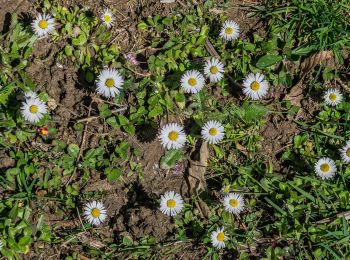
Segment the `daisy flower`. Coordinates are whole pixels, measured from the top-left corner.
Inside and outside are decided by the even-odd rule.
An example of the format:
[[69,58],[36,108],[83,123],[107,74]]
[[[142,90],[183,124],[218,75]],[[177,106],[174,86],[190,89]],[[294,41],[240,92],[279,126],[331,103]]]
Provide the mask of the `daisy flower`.
[[0,251],[3,247],[3,243],[0,239]]
[[29,98],[38,98],[38,96],[36,92],[31,91],[27,91],[24,95],[24,97],[28,99]]
[[165,194],[161,196],[160,203],[160,209],[164,215],[174,216],[176,215],[182,210],[183,206],[183,200],[180,194],[173,192],[175,191],[169,191],[171,192],[166,192]]
[[204,68],[204,73],[206,77],[210,79],[211,82],[215,83],[219,81],[223,78],[224,66],[217,58],[213,58],[210,60],[206,61]]
[[202,138],[210,144],[216,144],[221,141],[224,137],[224,128],[220,122],[211,120],[212,121],[208,121],[202,128],[201,132]]
[[323,158],[319,159],[314,166],[316,174],[323,179],[327,179],[331,178],[336,174],[337,170],[335,162],[332,159],[323,157],[325,158]]
[[169,149],[179,149],[183,147],[186,141],[186,134],[185,134],[182,126],[176,123],[171,123],[166,125],[161,129],[161,130],[159,138],[164,148]]
[[226,185],[222,187],[221,192],[223,195],[228,195],[230,193],[231,189],[230,185]]
[[105,96],[107,98],[112,97],[116,97],[114,96],[119,95],[121,89],[124,82],[123,78],[122,77],[118,71],[114,69],[105,69],[98,75],[96,86],[97,84],[97,90],[98,94]]
[[40,36],[45,36],[51,33],[55,28],[55,22],[53,18],[48,14],[41,14],[39,13],[36,18],[31,24],[33,30],[37,36],[42,37]]
[[231,20],[226,20],[223,25],[220,33],[220,37],[228,41],[238,38],[240,33],[239,25],[235,22]]
[[349,163],[350,161],[350,140],[346,142],[345,147],[344,145],[342,149],[340,149],[341,156],[344,163]]
[[224,232],[224,228],[218,228],[217,230],[212,232],[211,235],[211,239],[212,245],[216,248],[221,249],[225,247],[225,240],[227,240],[227,237],[225,233]]
[[325,101],[326,104],[331,106],[335,106],[339,104],[342,100],[343,99],[343,95],[341,93],[338,89],[330,89],[326,91],[323,97]]
[[114,17],[112,12],[107,8],[107,10],[106,8],[101,16],[101,19],[106,26],[108,28],[112,27],[114,23]]
[[181,86],[183,89],[185,93],[198,93],[204,86],[205,80],[203,76],[199,71],[195,70],[192,70],[185,72],[181,79]]
[[224,207],[227,212],[235,214],[238,214],[243,211],[245,203],[242,195],[235,193],[230,193],[224,197],[223,202]]
[[243,93],[247,96],[254,100],[256,100],[260,99],[266,95],[268,91],[268,82],[264,79],[264,75],[257,73],[255,74],[251,73],[244,79],[243,84]]
[[86,204],[84,208],[84,212],[83,214],[89,223],[93,225],[98,225],[102,223],[106,218],[107,216],[107,212],[102,202],[93,201],[91,202]]
[[38,98],[27,98],[22,104],[21,111],[22,115],[28,122],[33,123],[40,121],[47,112],[46,104]]

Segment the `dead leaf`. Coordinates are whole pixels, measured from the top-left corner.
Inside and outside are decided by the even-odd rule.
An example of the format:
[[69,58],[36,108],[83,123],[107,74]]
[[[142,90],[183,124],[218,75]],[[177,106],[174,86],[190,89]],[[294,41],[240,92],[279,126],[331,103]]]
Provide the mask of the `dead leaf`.
[[208,146],[206,142],[203,142],[200,149],[200,164],[204,166],[205,167],[207,167],[207,161],[209,157],[209,151]]
[[208,219],[210,215],[210,209],[206,203],[199,197],[197,197],[195,204],[200,213],[201,217],[204,219]]
[[333,52],[331,51],[321,51],[321,52],[314,54],[304,60],[301,64],[300,68],[302,73],[302,77],[303,77],[312,70],[313,70],[316,65],[325,64],[326,64],[326,62],[333,58]]
[[[206,183],[205,176],[207,164],[209,153],[207,142],[203,142],[200,148],[199,155],[199,161],[190,160],[190,166],[188,170],[188,174],[186,177],[186,181],[188,188],[188,193],[191,195],[195,195],[199,194],[207,189],[207,185]],[[206,203],[199,197],[198,197],[195,203],[200,213],[203,218],[208,218],[210,214],[210,210]]]
[[298,82],[290,89],[289,93],[285,96],[284,100],[290,100],[293,105],[301,107],[301,101],[303,97],[302,92],[303,94],[303,81],[306,75],[312,71],[317,65],[325,64],[326,65],[334,62],[333,52],[331,51],[321,51],[321,52],[314,54],[307,58],[301,63],[300,68],[300,78]]
[[82,234],[78,236],[78,240],[82,243],[84,244],[88,244],[89,246],[94,247],[98,249],[100,249],[106,247],[106,244],[105,244],[98,240],[92,238],[84,234]]
[[83,255],[79,254],[78,255],[78,259],[81,260],[89,260],[91,259]]
[[37,191],[35,192],[37,196],[40,196],[38,197],[43,196],[47,195],[48,192],[46,190],[38,189],[39,190],[35,190]]
[[243,153],[243,154],[247,156],[248,154],[246,147],[245,147],[238,143],[236,143],[236,149]]
[[208,157],[209,155],[208,147],[206,142],[203,142],[200,148],[200,156],[199,161],[194,161],[190,160],[190,167],[188,170],[188,189],[190,194],[197,194],[202,191],[206,190],[206,186],[205,175]]
[[302,96],[303,90],[302,86],[301,88],[302,82],[303,81],[299,81],[296,85],[292,87],[289,93],[289,94],[286,95],[284,99],[287,100],[291,101],[291,103],[292,105],[300,107],[301,106],[301,102],[303,95]]

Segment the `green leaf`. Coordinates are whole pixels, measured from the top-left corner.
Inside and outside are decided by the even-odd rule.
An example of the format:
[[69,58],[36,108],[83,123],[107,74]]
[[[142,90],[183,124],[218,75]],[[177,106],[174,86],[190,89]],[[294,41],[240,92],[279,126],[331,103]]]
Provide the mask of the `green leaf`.
[[171,40],[167,41],[163,46],[164,49],[166,49],[170,48],[175,45],[175,44],[176,43]]
[[124,160],[126,160],[128,157],[128,153],[129,145],[127,141],[124,141],[118,145],[115,149],[115,152]]
[[115,128],[119,128],[119,125],[117,121],[115,116],[113,116],[109,118],[105,121],[112,127]]
[[170,169],[175,166],[176,162],[185,158],[181,151],[182,150],[175,149],[171,149],[170,151],[169,149],[161,159],[160,162],[160,167],[163,169]]
[[106,168],[105,173],[107,175],[107,179],[110,183],[111,182],[118,180],[121,175],[122,175],[122,170],[119,168],[112,169],[108,168]]
[[258,61],[256,65],[257,68],[262,69],[273,65],[277,63],[283,59],[282,56],[278,55],[264,55],[266,56],[262,56]]
[[67,151],[68,149],[68,154],[73,157],[74,157],[74,158],[78,156],[79,150],[80,149],[78,145],[76,144],[69,144],[68,148]]
[[124,115],[120,115],[118,116],[119,124],[122,126],[124,126],[128,124],[129,122],[128,117],[127,119]]
[[163,110],[161,106],[157,106],[149,112],[148,117],[153,118],[151,117],[155,117],[162,114],[163,112]]
[[141,30],[145,30],[148,26],[145,22],[142,22],[138,24],[137,27],[137,28]]
[[70,45],[66,45],[64,49],[65,53],[67,56],[71,56],[73,53],[73,47]]

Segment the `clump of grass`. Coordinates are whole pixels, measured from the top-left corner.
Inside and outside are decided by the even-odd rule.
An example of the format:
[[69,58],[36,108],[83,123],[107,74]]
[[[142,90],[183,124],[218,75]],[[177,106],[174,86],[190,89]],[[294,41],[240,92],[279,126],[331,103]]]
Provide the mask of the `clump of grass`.
[[337,1],[331,0],[291,0],[287,1],[281,0],[267,0],[264,6],[254,7],[254,12],[265,21],[268,23],[269,30],[278,29],[285,32],[288,37],[294,39],[294,47],[298,47],[298,53],[305,54],[325,50],[332,50],[339,61],[343,60],[341,53],[342,50],[350,47],[350,36],[349,32],[350,16],[348,11],[350,7],[348,0],[341,0]]

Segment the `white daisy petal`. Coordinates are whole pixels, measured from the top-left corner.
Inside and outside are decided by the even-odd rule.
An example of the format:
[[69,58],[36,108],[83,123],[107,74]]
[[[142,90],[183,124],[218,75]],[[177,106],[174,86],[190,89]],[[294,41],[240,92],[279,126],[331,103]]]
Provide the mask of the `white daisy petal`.
[[124,82],[123,78],[122,77],[118,71],[114,69],[103,69],[105,70],[101,71],[97,79],[96,86],[97,84],[97,90],[98,94],[99,94],[106,97],[107,98],[114,97],[119,94],[121,89]]
[[185,93],[197,93],[204,87],[205,81],[204,77],[203,76],[199,71],[195,70],[191,70],[186,72],[185,72],[181,79],[181,86],[183,89]]
[[218,249],[221,249],[225,247],[225,240],[227,240],[227,237],[225,233],[224,232],[224,228],[218,228],[217,230],[212,232],[211,235],[211,241],[213,246]]
[[322,179],[328,179],[333,177],[337,172],[337,168],[335,163],[332,159],[323,157],[325,158],[323,158],[319,159],[316,163],[314,167],[316,174]]
[[268,82],[265,80],[263,75],[258,73],[259,74],[253,74],[251,73],[244,79],[243,84],[243,93],[247,96],[254,100],[258,100],[262,98],[267,94],[268,90]]
[[202,138],[210,144],[216,144],[221,141],[224,137],[224,128],[221,123],[220,123],[217,121],[208,121],[202,128],[201,132]]
[[31,91],[27,91],[24,95],[24,97],[28,99],[31,98],[38,98],[38,94],[35,92]]
[[28,98],[22,103],[21,112],[24,119],[31,123],[35,123],[41,120],[46,112],[47,114],[47,109],[45,103],[38,98]]
[[215,83],[219,81],[223,78],[224,74],[224,66],[217,58],[213,58],[210,60],[206,61],[205,65],[204,66],[204,73],[207,78],[212,82]]
[[36,18],[31,24],[33,30],[37,36],[42,37],[40,36],[45,36],[49,34],[54,30],[55,30],[55,22],[53,18],[48,14],[41,14],[39,13]]
[[236,39],[239,37],[240,31],[239,25],[235,22],[231,20],[226,20],[223,25],[220,33],[220,37],[228,41]]
[[167,192],[163,195],[161,195],[160,204],[160,209],[164,215],[174,216],[181,212],[184,203],[182,198],[180,194],[173,192],[175,191],[169,191],[171,192]]
[[115,19],[113,14],[109,9],[105,9],[103,13],[100,18],[101,18],[101,19],[106,26],[108,28],[112,27],[114,24]]
[[223,203],[225,210],[226,211],[233,214],[237,214],[241,213],[244,209],[245,204],[243,196],[239,194],[235,193],[229,193],[228,195],[224,197],[223,202]]
[[323,97],[325,101],[326,104],[331,106],[335,106],[339,104],[342,101],[343,97],[342,93],[337,89],[330,89],[326,91]]
[[341,157],[344,163],[349,163],[350,161],[350,140],[346,142],[346,143],[340,150]]
[[171,123],[162,127],[159,137],[160,140],[164,148],[169,149],[179,149],[183,147],[186,142],[186,135],[182,126],[176,123]]
[[103,204],[104,203],[93,201],[86,204],[83,210],[84,213],[83,214],[86,219],[90,224],[94,225],[98,225],[105,221],[105,220],[107,217],[107,212]]

